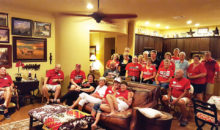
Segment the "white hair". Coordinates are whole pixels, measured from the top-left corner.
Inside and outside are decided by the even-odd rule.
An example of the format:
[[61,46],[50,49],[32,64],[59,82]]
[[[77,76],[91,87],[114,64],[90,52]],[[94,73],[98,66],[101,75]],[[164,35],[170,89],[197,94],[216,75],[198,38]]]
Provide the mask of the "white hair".
[[183,55],[186,56],[185,52],[180,52],[179,55]]

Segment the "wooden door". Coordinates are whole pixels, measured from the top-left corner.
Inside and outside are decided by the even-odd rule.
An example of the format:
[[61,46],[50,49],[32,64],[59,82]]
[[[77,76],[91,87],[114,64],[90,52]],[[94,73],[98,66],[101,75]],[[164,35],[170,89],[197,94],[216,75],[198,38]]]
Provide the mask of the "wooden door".
[[105,38],[104,43],[104,68],[105,68],[107,61],[111,59],[112,54],[114,54],[115,50],[115,38]]

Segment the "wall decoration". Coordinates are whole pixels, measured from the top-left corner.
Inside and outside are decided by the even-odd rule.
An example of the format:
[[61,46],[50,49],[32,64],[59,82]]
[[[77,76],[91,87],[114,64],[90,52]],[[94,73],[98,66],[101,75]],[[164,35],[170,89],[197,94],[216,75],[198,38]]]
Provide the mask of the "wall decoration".
[[0,43],[9,43],[9,38],[10,40],[9,33],[9,29],[0,29]]
[[15,35],[30,36],[32,36],[32,21],[27,19],[15,18],[13,16],[12,21],[12,34]]
[[96,60],[96,46],[90,46],[90,61],[94,61],[95,58]]
[[39,62],[46,62],[47,60],[47,39],[38,38],[34,38],[18,37],[13,37],[13,61],[15,62],[20,60],[21,61],[25,61],[34,62],[38,61]]
[[12,58],[11,53],[12,55],[11,49],[11,45],[0,45],[0,67],[11,68],[12,66]]
[[40,69],[40,64],[28,64],[24,65],[23,69],[28,70],[35,70],[36,71]]
[[52,55],[52,53],[50,53],[49,60],[50,60],[50,64],[52,64],[52,58],[53,60]]
[[49,23],[35,21],[33,24],[33,35],[39,37],[50,37],[51,35],[51,24]]
[[8,14],[6,13],[1,13],[0,11],[0,27],[8,27]]

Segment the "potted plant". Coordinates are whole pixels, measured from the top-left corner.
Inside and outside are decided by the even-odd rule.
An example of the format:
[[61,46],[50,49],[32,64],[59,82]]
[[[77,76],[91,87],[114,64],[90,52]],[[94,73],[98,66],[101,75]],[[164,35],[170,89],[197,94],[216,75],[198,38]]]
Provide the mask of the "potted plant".
[[16,67],[18,67],[18,73],[16,73],[16,77],[15,75],[16,81],[21,81],[22,79],[21,73],[19,72],[19,68],[22,67],[23,69],[24,65],[21,61],[19,61],[16,63]]

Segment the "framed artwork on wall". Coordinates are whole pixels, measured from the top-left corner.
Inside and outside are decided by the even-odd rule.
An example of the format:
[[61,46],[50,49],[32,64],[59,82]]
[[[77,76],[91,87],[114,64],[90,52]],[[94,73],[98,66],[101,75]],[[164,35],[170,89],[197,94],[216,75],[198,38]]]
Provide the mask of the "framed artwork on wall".
[[11,68],[12,66],[12,57],[11,54],[12,56],[11,46],[12,45],[0,45],[0,67]]
[[0,12],[0,27],[8,27],[8,15],[9,14],[5,13]]
[[13,37],[13,62],[21,61],[26,62],[46,62],[47,60],[47,39],[41,38],[36,38],[18,37]]
[[51,24],[49,23],[42,22],[34,21],[33,26],[33,35],[39,37],[51,37]]
[[0,43],[9,43],[9,38],[10,40],[9,33],[9,29],[1,29],[0,27]]
[[32,36],[32,20],[26,19],[17,18],[13,17],[12,20],[12,34],[15,35],[30,36]]

